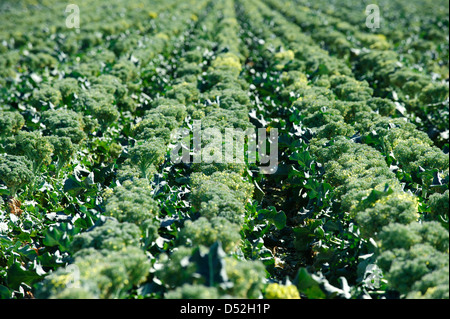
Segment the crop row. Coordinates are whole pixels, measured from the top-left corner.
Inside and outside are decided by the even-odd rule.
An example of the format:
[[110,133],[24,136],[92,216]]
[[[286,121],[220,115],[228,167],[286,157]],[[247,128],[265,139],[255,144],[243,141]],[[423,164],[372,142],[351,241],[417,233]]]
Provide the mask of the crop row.
[[[438,149],[426,135],[417,130],[415,126],[402,118],[393,118],[395,107],[390,100],[373,97],[373,91],[367,82],[355,80],[351,73],[347,73],[346,67],[342,65],[341,69],[329,71],[322,77],[320,73],[308,74],[311,70],[306,67],[305,72],[320,87],[328,88],[340,102],[332,103],[336,106],[331,106],[327,103],[321,106],[333,109],[331,116],[336,112],[335,124],[340,127],[335,129],[347,130],[346,135],[359,138],[365,143],[373,146],[384,154],[388,164],[399,167],[401,171],[398,175],[401,181],[409,184],[418,183],[424,192],[424,197],[437,192],[443,192],[441,185],[448,185],[448,155]],[[306,60],[313,60],[322,59],[326,61],[322,63],[324,70],[331,70],[332,65],[339,65],[339,60],[328,55],[326,51],[319,51],[312,40],[302,35],[292,40],[298,43],[303,42],[302,47],[297,46],[291,51],[299,57],[303,54],[302,58]],[[289,32],[300,31],[294,24],[288,24],[288,30],[284,30],[280,26],[281,32]],[[315,49],[319,53],[314,56],[306,56],[302,51]],[[348,126],[341,126],[336,123],[349,124],[354,128],[349,130]],[[281,16],[277,16],[281,24],[285,21]],[[322,105],[321,100],[316,100],[317,105]],[[326,100],[334,100],[333,95]],[[316,112],[309,116],[319,116]],[[441,181],[434,185],[437,179]],[[309,121],[316,121],[312,117]],[[294,94],[292,98],[297,98]]]
[[[368,86],[351,78],[351,73],[344,76],[334,72],[339,63],[305,38],[294,26],[262,4],[255,1],[246,5],[248,19],[253,25],[252,29],[265,41],[264,50],[265,58],[274,62],[280,73],[284,88],[280,92],[281,99],[289,109],[289,121],[293,127],[312,129],[314,138],[307,140],[307,152],[315,162],[323,165],[323,181],[329,184],[339,205],[332,206],[333,211],[340,212],[355,220],[364,238],[373,238],[378,242],[377,261],[384,272],[390,286],[403,294],[411,296],[446,295],[448,287],[443,279],[448,271],[446,238],[449,232],[436,221],[418,222],[423,218],[418,213],[418,199],[405,191],[379,151],[355,138],[357,130],[364,137],[360,121],[375,118],[375,123],[390,122],[382,113],[389,107],[389,101],[371,98]],[[325,76],[311,68],[313,61],[319,59],[330,76]],[[407,142],[409,136],[403,128],[396,135],[394,145]],[[298,232],[298,240],[308,240],[311,235],[304,226],[302,231]],[[305,161],[307,153],[303,153],[298,162],[300,171],[311,162]],[[446,218],[448,211],[440,204],[433,209]],[[436,196],[444,198],[435,202],[443,202],[448,193],[440,194],[448,188],[444,185]],[[442,153],[442,170],[447,168],[448,158]],[[383,136],[387,137],[395,126],[386,126]],[[308,173],[314,172],[311,167],[306,167]],[[412,164],[411,159],[400,163]],[[436,165],[434,156],[429,162]],[[415,152],[412,148],[408,146],[408,152]],[[355,120],[353,115],[363,115]],[[272,28],[261,27],[269,24]],[[419,134],[414,130],[412,136]],[[377,136],[381,130],[376,130]]]
[[[403,115],[407,116],[441,146],[449,141],[446,135],[448,131],[448,84],[441,80],[433,80],[429,73],[420,72],[410,67],[402,61],[402,57],[396,52],[388,49],[379,43],[383,41],[380,37],[372,36],[378,41],[370,45],[353,41],[362,32],[343,27],[339,22],[333,23],[322,14],[318,13],[312,15],[309,11],[291,10],[293,6],[299,6],[293,1],[287,1],[282,4],[275,1],[267,1],[272,6],[300,25],[303,32],[308,32],[314,42],[323,44],[323,47],[339,56],[346,56],[352,65],[359,80],[367,81],[374,88],[374,92],[377,96],[390,98],[397,103],[397,107]],[[322,30],[322,32],[315,32],[315,30]],[[400,107],[405,107],[405,111]]]
[[[31,103],[36,107],[35,111],[39,124],[45,125],[42,134],[38,128],[32,131],[34,121],[28,121],[27,130],[18,131],[25,122],[18,112],[2,112],[2,121],[13,130],[5,133],[3,143],[7,152],[15,155],[8,154],[2,158],[2,181],[13,180],[21,185],[7,185],[12,191],[20,186],[33,185],[34,174],[41,176],[40,168],[48,166],[46,178],[48,183],[56,184],[55,188],[60,188],[61,178],[53,182],[50,175],[52,158],[56,158],[56,170],[60,169],[66,164],[80,162],[80,157],[88,155],[88,168],[96,162],[102,165],[91,177],[81,182],[81,176],[74,176],[64,181],[64,188],[57,191],[67,193],[66,198],[54,198],[56,207],[38,207],[44,211],[51,209],[63,209],[66,214],[71,211],[63,206],[70,204],[71,196],[78,200],[79,205],[98,209],[98,205],[80,202],[84,185],[95,185],[91,193],[84,197],[95,203],[100,202],[104,188],[98,185],[100,180],[107,185],[108,175],[103,177],[122,153],[123,136],[130,125],[131,113],[136,111],[138,104],[148,105],[148,99],[137,88],[148,74],[147,70],[153,70],[157,55],[174,48],[168,37],[176,38],[191,24],[184,22],[196,18],[192,13],[201,7],[201,3],[189,8],[193,11],[186,11],[178,16],[178,24],[171,20],[161,19],[153,28],[167,33],[142,34],[140,39],[141,45],[137,48],[130,44],[119,56],[116,62],[116,54],[100,56],[109,51],[96,49],[96,56],[88,54],[68,72],[65,78],[46,85],[42,84],[33,92]],[[28,256],[22,262],[37,260],[45,267],[55,266],[50,247],[56,245],[64,252],[70,250],[70,243],[49,240],[55,233],[68,227],[66,223],[56,224],[43,234],[35,234],[36,239],[30,239],[29,249],[41,249],[38,256]],[[135,281],[142,278],[135,278],[130,283],[99,291],[94,282],[87,284],[95,286],[87,289],[86,295],[112,295],[121,293]],[[10,165],[16,165],[18,155],[24,155],[33,161],[29,165],[25,157],[18,158],[26,171],[22,173],[17,166],[11,172]],[[16,274],[10,264],[6,283],[17,289],[16,285],[10,284]],[[52,291],[49,285],[43,294],[67,293],[67,291]],[[100,255],[88,257],[85,262],[80,258],[80,263],[97,261]],[[35,273],[36,269],[31,265],[30,269],[20,266],[19,271]],[[130,254],[140,258],[146,254],[132,249]],[[44,221],[46,217],[35,211],[30,215]],[[105,229],[127,227],[122,225],[108,224]],[[47,192],[41,189],[39,193],[34,193],[35,200]],[[146,232],[148,238],[152,239],[151,227]],[[91,73],[73,72],[74,69],[89,71]],[[124,258],[115,253],[110,258]],[[54,134],[55,138],[46,138],[47,134]],[[83,248],[97,245],[85,243]],[[96,147],[99,159],[92,152]],[[99,278],[99,283],[106,280],[104,276]],[[68,61],[63,61],[61,65],[72,64]],[[167,7],[173,11],[173,2]],[[34,274],[35,281],[41,277]],[[167,9],[165,4],[159,10]],[[88,268],[78,267],[86,272]],[[16,208],[21,210],[19,201]],[[131,228],[131,232],[136,233],[136,229]],[[109,271],[100,267],[99,271]],[[189,7],[188,3],[180,7]],[[74,224],[80,226],[80,220]],[[20,174],[21,180],[15,174]],[[95,69],[91,67],[95,62]],[[81,228],[87,228],[89,224]]]
[[[150,266],[141,245],[146,249],[157,241],[160,221],[159,208],[148,181],[160,167],[167,152],[171,131],[181,126],[187,116],[202,122],[202,130],[211,127],[231,127],[247,128],[251,126],[247,119],[250,104],[245,91],[246,84],[239,79],[243,57],[239,50],[238,27],[231,1],[226,1],[213,4],[209,14],[199,23],[198,32],[191,37],[177,64],[172,88],[166,92],[165,96],[156,98],[142,119],[132,126],[130,133],[134,141],[127,151],[128,155],[117,172],[117,178],[120,184],[105,194],[105,216],[113,217],[104,219],[87,232],[74,236],[71,246],[74,261],[47,277],[40,287],[39,297],[99,297],[103,298],[123,297],[130,288],[145,279]],[[245,165],[201,164],[192,166],[190,199],[192,204],[190,218],[183,220],[172,251],[168,255],[162,254],[151,268],[155,279],[161,282],[167,298],[180,297],[217,297],[226,295],[247,298],[259,298],[265,278],[265,269],[261,263],[242,260],[235,257],[241,238],[240,234],[245,218],[245,205],[252,195],[252,185],[244,179]],[[80,276],[77,288],[70,284],[74,264]],[[218,55],[209,63],[209,54],[213,50]],[[222,145],[213,145],[214,152],[222,152]],[[197,102],[201,92],[204,103]],[[199,74],[205,77],[199,84]],[[210,63],[203,75],[203,69]]]
[[[448,130],[448,85],[427,75],[443,66],[405,55],[411,35],[399,35],[391,40],[343,22],[350,12],[344,8],[334,12],[296,0],[156,1],[149,11],[143,2],[117,0],[106,2],[80,1],[83,27],[77,30],[66,27],[63,5],[47,6],[48,3],[0,5],[0,15],[11,29],[19,19],[29,18],[30,23],[13,31],[0,30],[0,182],[0,286],[0,297],[71,298],[295,298],[352,297],[448,298],[448,208],[449,158],[441,148]],[[233,146],[254,138],[243,131],[258,128],[279,131],[277,173],[267,176],[251,161],[238,162],[238,149],[229,150],[221,137],[234,128]],[[435,37],[421,41],[427,54],[446,55],[438,50],[443,36],[438,32]],[[250,155],[250,143],[243,153]]]
[[[253,185],[243,178],[246,170],[245,164],[222,163],[222,159],[206,163],[203,157],[203,163],[193,163],[190,175],[191,206],[190,217],[184,221],[177,239],[177,246],[169,256],[161,258],[155,274],[168,291],[166,298],[221,298],[226,296],[236,298],[257,298],[261,296],[266,274],[264,265],[260,262],[245,260],[239,253],[242,229],[246,220],[245,205],[253,195]],[[216,54],[202,76],[201,90],[203,103],[197,103],[191,115],[192,120],[201,121],[201,130],[206,131],[211,128],[217,128],[223,133],[226,128],[238,128],[245,129],[251,127],[248,117],[250,102],[245,90],[248,85],[239,78],[245,57],[240,49],[240,42],[238,37],[239,27],[235,17],[233,1],[226,0],[215,3],[212,12],[205,20],[198,39],[186,55],[195,56],[197,52],[206,52],[214,50]],[[202,136],[202,155],[214,156],[218,159],[223,157],[222,140],[216,143],[206,136]],[[188,72],[183,71],[185,84],[190,80],[197,84],[195,75],[200,73],[198,59],[196,68],[191,64]],[[287,295],[284,289],[291,289],[274,286],[277,294]],[[212,40],[213,45],[205,40]]]
[[[146,111],[141,121],[131,127],[131,134],[134,140],[128,148],[126,160],[121,164],[117,172],[118,185],[105,193],[105,210],[103,215],[107,217],[103,224],[99,224],[89,231],[74,237],[72,248],[74,262],[67,267],[49,276],[42,284],[43,293],[41,297],[59,298],[63,297],[88,298],[125,298],[132,287],[146,280],[151,264],[145,250],[155,243],[158,236],[160,207],[154,196],[150,182],[165,159],[169,142],[167,130],[180,126],[185,116],[185,106],[176,100],[168,97],[184,93],[185,87],[181,85],[175,87],[167,94],[168,98],[154,99],[151,109]],[[178,8],[182,13],[176,15],[175,19],[184,23],[180,27],[185,28],[190,25],[186,22],[203,9],[207,2],[183,3]],[[80,276],[77,288],[66,281],[71,279],[67,275],[74,265],[79,268]],[[169,34],[170,27],[165,27],[164,31]],[[151,54],[158,53],[152,49]],[[176,32],[181,31],[175,27]]]
[[[434,73],[444,78],[448,77],[448,48],[445,44],[449,26],[448,5],[444,0],[435,6],[436,2],[419,0],[406,3],[380,1],[376,3],[379,9],[380,17],[380,28],[371,31],[366,24],[367,15],[366,11],[367,3],[353,1],[346,3],[315,1],[314,3],[305,1],[297,1],[297,5],[302,4],[302,10],[310,10],[310,15],[315,15],[317,10],[326,15],[330,25],[340,24],[340,30],[349,29],[358,41],[372,48],[387,48],[395,51],[405,57],[404,62],[418,69],[426,69],[430,74]],[[382,40],[380,44],[376,43]]]

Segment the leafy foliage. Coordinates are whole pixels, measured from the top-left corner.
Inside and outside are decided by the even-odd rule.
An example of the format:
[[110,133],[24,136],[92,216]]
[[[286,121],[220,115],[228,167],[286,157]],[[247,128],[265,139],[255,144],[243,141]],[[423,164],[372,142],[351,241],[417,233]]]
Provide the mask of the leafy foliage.
[[[149,10],[146,1],[128,0],[97,1],[81,0],[78,4],[83,14],[83,27],[73,31],[58,18],[66,4],[54,2],[3,1],[0,8],[0,106],[0,298],[215,298],[271,299],[374,298],[448,298],[448,224],[449,220],[448,91],[448,5],[440,1],[378,1],[384,7],[384,27],[370,32],[363,26],[365,3],[356,1],[260,0],[155,0]],[[276,171],[266,175],[255,162],[223,162],[238,151],[228,151],[221,135],[228,129],[240,130],[232,140],[250,142],[246,129],[278,130]],[[183,161],[175,164],[169,156],[178,130],[188,131],[183,142]],[[191,145],[200,123],[203,135],[200,145]]]

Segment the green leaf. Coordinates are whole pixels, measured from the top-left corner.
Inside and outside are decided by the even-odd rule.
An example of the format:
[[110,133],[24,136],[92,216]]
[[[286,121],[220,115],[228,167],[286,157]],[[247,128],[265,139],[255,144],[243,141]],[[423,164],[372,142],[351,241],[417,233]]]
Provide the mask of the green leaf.
[[77,196],[84,188],[84,187],[83,183],[79,182],[71,177],[66,180],[64,184],[64,192],[67,192],[74,196]]
[[304,294],[311,299],[322,299],[326,298],[326,294],[322,290],[318,281],[310,274],[308,272],[305,268],[300,268],[295,281],[297,282],[297,287],[299,291]]
[[300,153],[297,152],[293,153],[290,157],[291,160],[297,161],[301,168],[309,168],[313,160],[312,159],[309,152],[308,151],[304,151]]
[[311,231],[306,227],[296,227],[298,228],[294,228],[295,239],[294,243],[294,247],[299,251],[306,251],[309,249],[311,242]]
[[34,271],[27,270],[18,263],[14,263],[7,271],[7,280],[9,287],[15,289],[19,289],[20,285],[24,283],[30,286],[41,278],[38,274]]
[[268,208],[270,209],[263,209],[259,211],[258,212],[258,219],[261,220],[267,220],[276,226],[279,230],[283,229],[286,225],[287,218],[285,213],[283,211],[277,212],[276,208],[272,206]]
[[264,192],[256,181],[254,181],[255,191],[255,199],[259,201],[260,201],[264,198],[265,194]]
[[38,256],[37,259],[40,264],[44,267],[51,267],[55,268],[64,264],[61,257],[55,254],[50,254],[49,252],[45,252],[44,254]]
[[275,225],[279,230],[283,229],[286,225],[287,218],[284,212],[283,211],[279,211],[273,218],[273,221]]
[[81,217],[76,219],[74,223],[74,226],[81,229],[87,229],[93,226],[98,219],[98,218],[94,213],[92,210],[88,210],[85,206],[80,206],[80,211],[83,213]]
[[0,238],[0,243],[1,247],[7,247],[13,243],[13,242],[9,237],[1,235]]
[[12,292],[6,287],[2,285],[0,285],[0,298],[1,300],[10,299],[12,295]]
[[52,226],[46,230],[44,240],[44,245],[51,247],[58,246],[61,251],[64,252],[69,250],[70,246],[73,236],[81,230],[77,227],[75,227],[69,223],[62,223],[57,226]]
[[228,281],[225,266],[225,262],[224,258],[226,255],[222,248],[221,242],[216,242],[211,246],[209,252],[205,253],[207,254],[201,252],[198,247],[194,252],[191,261],[197,263],[197,271],[200,275],[206,279],[206,286],[212,286],[219,285]]
[[25,257],[30,260],[34,260],[37,256],[37,254],[35,250],[33,249],[28,245],[25,246],[20,248],[17,251],[21,256]]

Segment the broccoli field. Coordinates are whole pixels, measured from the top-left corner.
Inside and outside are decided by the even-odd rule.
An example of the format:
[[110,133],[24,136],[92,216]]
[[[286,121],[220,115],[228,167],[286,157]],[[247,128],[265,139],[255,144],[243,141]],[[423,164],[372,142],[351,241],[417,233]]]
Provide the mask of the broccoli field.
[[1,0],[0,5],[0,299],[438,299],[449,299],[449,3],[443,0],[342,0],[75,0],[71,2],[52,0]]

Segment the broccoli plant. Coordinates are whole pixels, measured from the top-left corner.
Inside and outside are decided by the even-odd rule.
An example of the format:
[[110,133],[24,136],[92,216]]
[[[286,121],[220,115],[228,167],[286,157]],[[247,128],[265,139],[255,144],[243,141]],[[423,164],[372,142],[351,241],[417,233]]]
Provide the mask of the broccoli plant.
[[204,217],[202,217],[195,221],[189,220],[185,222],[184,227],[179,231],[178,240],[181,244],[188,246],[197,246],[201,245],[206,246],[211,246],[217,241],[221,242],[225,252],[231,252],[237,247],[241,239],[240,232],[240,226],[227,220],[225,217],[214,217],[210,220]]
[[192,188],[196,188],[208,181],[212,181],[220,183],[228,186],[233,193],[235,197],[242,201],[243,205],[253,197],[254,186],[243,178],[242,176],[235,172],[223,171],[219,171],[213,173],[209,176],[203,173],[196,172],[191,175],[191,180]]
[[448,220],[449,212],[449,190],[447,190],[442,194],[437,193],[430,196],[428,204],[430,208],[431,214],[435,216],[441,216],[445,217],[446,216]]
[[[37,287],[36,294],[36,298],[51,298],[62,299],[87,298],[91,299],[96,298],[104,299],[115,298],[124,298],[129,290],[134,286],[144,281],[148,274],[150,267],[148,259],[144,252],[141,248],[133,246],[126,246],[119,250],[96,250],[93,248],[87,248],[79,250],[74,256],[74,262],[66,267],[59,269],[51,274]],[[78,276],[74,277],[75,270]]]
[[44,134],[49,135],[54,135],[60,137],[68,137],[75,144],[79,144],[87,137],[83,130],[85,125],[83,118],[80,114],[71,110],[61,109],[57,110],[49,110],[42,113],[41,121],[45,126]]
[[111,71],[111,75],[112,75],[120,79],[122,83],[126,83],[128,88],[133,91],[137,90],[139,86],[139,71],[137,67],[132,62],[128,60],[122,59],[114,65]]
[[187,115],[185,106],[181,104],[172,102],[172,101],[165,99],[161,99],[163,104],[160,104],[155,108],[147,112],[143,119],[133,127],[133,134],[135,138],[141,140],[155,137],[164,138],[167,144],[169,141],[171,136],[172,130],[180,126],[181,123]]
[[233,283],[232,287],[227,290],[227,293],[238,298],[255,299],[260,298],[261,291],[264,284],[266,274],[266,270],[264,265],[261,261],[239,260],[233,257],[225,257],[225,267],[229,280]]
[[79,91],[78,82],[75,78],[64,78],[56,84],[56,86],[59,90],[61,93],[62,97],[65,102],[69,102],[78,92]]
[[30,70],[38,69],[53,68],[58,64],[58,60],[49,54],[44,52],[41,52],[37,53],[30,53],[24,60],[24,62],[28,65]]
[[232,223],[240,224],[244,221],[245,210],[242,202],[227,185],[211,180],[205,180],[202,184],[192,190],[191,199],[193,211],[203,217],[210,219],[217,216],[220,216],[225,218]]
[[110,218],[105,221],[104,224],[96,226],[89,231],[76,235],[73,240],[71,246],[71,251],[76,252],[82,249],[89,248],[93,248],[97,250],[105,249],[111,251],[119,251],[129,246],[134,246],[138,247],[140,244],[140,240],[142,235],[139,227],[134,224],[128,223],[127,222],[121,223],[114,219]]
[[167,97],[176,100],[181,103],[186,104],[192,103],[199,99],[199,92],[197,88],[194,84],[185,82],[180,84],[175,85],[172,89],[167,92]]
[[57,158],[56,171],[55,173],[57,177],[61,169],[71,160],[75,153],[76,149],[69,137],[64,137],[50,136],[48,139],[52,145],[54,149],[54,154]]
[[391,287],[397,290],[403,295],[412,296],[423,298],[448,298],[448,286],[449,282],[448,271],[448,253],[436,250],[430,243],[420,243],[410,247],[409,249],[401,248],[396,248],[384,251],[379,257],[377,262],[385,273]]
[[102,130],[106,130],[108,126],[115,122],[120,116],[119,112],[115,104],[115,96],[111,93],[109,93],[107,88],[98,85],[94,88],[89,90],[80,91],[78,98],[75,102],[74,105],[76,111],[84,111],[96,118],[98,122],[101,126]]
[[117,111],[117,107],[111,104],[98,104],[100,105],[95,105],[91,110],[92,115],[93,115],[97,118],[102,129],[102,131],[105,131],[109,125],[113,123],[118,119],[120,115],[118,109]]
[[43,165],[47,165],[51,163],[53,153],[54,149],[48,138],[43,136],[38,132],[29,132],[21,131],[16,135],[6,139],[4,144],[5,146],[5,150],[10,154],[20,156],[25,156],[33,162],[33,173],[38,173]]
[[165,155],[167,151],[166,146],[163,140],[158,138],[154,138],[147,141],[141,142],[136,143],[129,151],[129,155],[131,163],[139,168],[142,174],[143,179],[149,177],[148,173],[152,165],[157,166],[163,162]]
[[366,81],[358,81],[350,77],[346,76],[331,76],[330,79],[331,88],[335,93],[341,100],[352,101],[364,101],[368,100],[372,97],[373,91],[369,85]]
[[34,91],[32,97],[32,102],[35,107],[39,109],[46,109],[54,107],[59,105],[62,101],[62,97],[61,92],[57,89],[47,84],[41,86],[38,90]]
[[7,155],[5,156],[0,156],[0,180],[3,181],[10,191],[10,196],[14,197],[19,189],[27,184],[31,183],[33,181],[34,175],[32,171],[32,165],[31,161],[22,156]]
[[120,79],[114,76],[110,75],[103,74],[98,77],[93,79],[92,84],[92,89],[102,89],[109,93],[114,95],[117,101],[122,101],[125,97],[127,95],[128,91],[125,85],[123,85]]
[[[155,274],[158,279],[161,279],[169,290],[173,290],[186,285],[196,285],[199,292],[199,286],[208,287],[217,287],[220,296],[231,296],[235,298],[259,298],[264,284],[266,270],[263,264],[259,261],[238,260],[233,257],[227,257],[222,248],[220,243],[216,242],[211,247],[197,246],[190,248],[181,246],[171,254],[170,258],[166,255],[161,255],[159,261],[164,265],[157,270]],[[179,295],[180,291],[174,294]]]
[[24,118],[23,117],[20,113],[16,112],[7,111],[5,112],[0,112],[0,139],[15,134],[24,126],[25,122]]
[[157,219],[160,209],[157,201],[153,199],[152,190],[147,180],[140,179],[133,181],[125,181],[122,186],[117,186],[111,194],[105,194],[105,200],[106,202],[104,215],[116,218],[119,221],[125,223],[132,223],[139,226],[143,234],[143,241],[145,245],[152,243],[157,237],[158,233],[159,223]]

